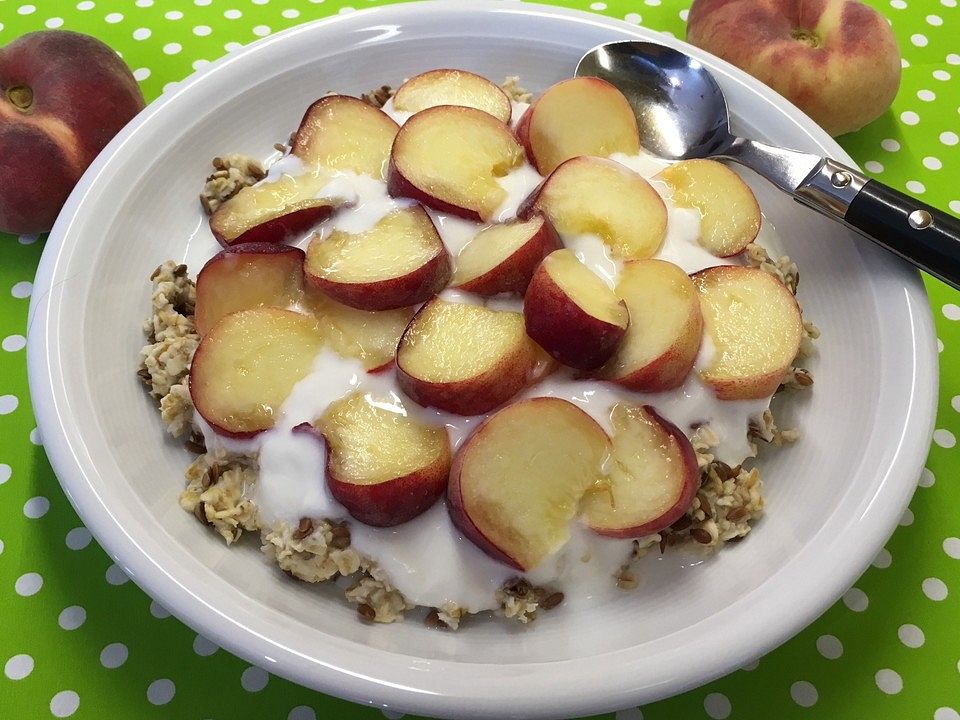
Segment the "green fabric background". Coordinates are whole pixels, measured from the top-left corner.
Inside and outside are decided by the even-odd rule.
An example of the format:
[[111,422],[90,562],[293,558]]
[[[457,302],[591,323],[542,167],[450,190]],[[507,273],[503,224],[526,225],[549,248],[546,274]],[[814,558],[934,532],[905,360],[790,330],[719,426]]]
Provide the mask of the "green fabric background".
[[[381,712],[324,696],[270,675],[219,649],[178,622],[127,579],[90,537],[66,500],[45,457],[29,403],[24,348],[30,288],[44,239],[0,235],[0,665],[0,718],[288,718],[383,718]],[[618,720],[673,718],[910,718],[960,720],[960,451],[954,447],[960,430],[960,294],[926,278],[942,348],[938,431],[916,494],[896,533],[852,590],[813,625],[756,664],[673,699],[615,714]],[[93,34],[120,50],[150,100],[203,64],[239,46],[299,23],[382,3],[357,0],[33,0],[0,0],[0,45],[32,30],[61,27]],[[840,142],[873,176],[960,215],[960,14],[956,0],[869,0],[893,25],[905,59],[902,89],[891,111],[865,129]],[[683,37],[688,0],[570,0],[554,3],[597,12]]]

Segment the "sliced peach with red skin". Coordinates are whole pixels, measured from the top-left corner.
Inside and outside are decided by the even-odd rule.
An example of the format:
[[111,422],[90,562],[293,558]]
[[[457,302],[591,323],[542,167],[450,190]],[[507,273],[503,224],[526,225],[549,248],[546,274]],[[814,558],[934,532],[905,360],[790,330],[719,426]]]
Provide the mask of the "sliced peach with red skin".
[[451,284],[460,289],[485,296],[490,296],[508,292],[524,293],[537,267],[545,256],[563,246],[551,223],[538,212],[525,221],[512,221],[487,227],[482,230],[462,248],[456,259],[456,270]]
[[759,205],[750,187],[731,169],[716,161],[704,159],[693,159],[679,162],[666,168],[656,175],[654,179],[664,182],[670,191],[672,201],[679,207],[696,208],[701,215],[699,244],[718,257],[729,257],[739,254],[755,239],[759,231],[762,219]]
[[477,305],[454,303],[435,298],[421,308],[404,332],[398,345],[396,359],[398,383],[403,392],[419,404],[461,415],[476,415],[488,412],[507,401],[536,378],[538,372],[544,370],[540,351],[525,333],[521,313],[496,311]]
[[532,570],[569,540],[569,525],[585,492],[601,479],[602,467],[610,451],[610,441],[604,430],[587,414],[570,402],[556,398],[534,398],[511,404],[484,421],[460,447],[454,458],[448,492],[448,508],[452,521],[476,546],[492,557],[522,572]]
[[561,248],[547,256],[535,272],[525,295],[523,309],[527,334],[556,360],[570,367],[584,370],[597,368],[610,358],[627,329],[629,322],[627,307],[602,280],[581,262],[571,250]]
[[637,121],[629,102],[617,88],[602,79],[593,77],[580,77],[562,81],[550,87],[526,109],[517,127],[517,135],[531,162],[541,175],[548,175],[564,162],[572,158],[582,156],[607,157],[615,152],[635,156],[640,150]]
[[760,399],[770,396],[777,390],[785,373],[797,355],[803,334],[802,316],[795,298],[779,279],[758,268],[738,266],[720,266],[704,269],[691,276],[698,291],[706,333],[713,345],[714,352],[706,367],[699,370],[701,377],[721,400],[737,400]]
[[297,383],[310,373],[315,358],[324,342],[314,317],[285,309],[264,307],[240,311],[226,316],[216,323],[202,339],[192,360],[189,383],[191,397],[197,411],[218,433],[237,438],[248,438],[272,427],[277,420],[281,406]]
[[440,212],[447,212],[470,220],[486,222],[507,198],[507,191],[496,181],[524,163],[524,152],[507,125],[481,110],[466,107],[438,106],[421,111],[408,119],[397,135],[393,145],[388,176],[388,190],[393,197],[408,197]]
[[449,255],[430,217],[419,205],[391,211],[368,230],[357,234],[335,230],[327,237],[316,236],[307,248],[304,270],[309,283],[341,303],[366,311],[388,310],[422,303],[445,288],[451,276]]
[[368,401],[363,392],[356,392],[329,405],[317,424],[327,444],[326,481],[331,494],[359,522],[378,527],[390,527],[409,521],[431,507],[446,490],[451,462],[450,442],[445,427],[422,425],[407,416],[381,408]]
[[594,487],[587,490],[581,506],[581,517],[595,533],[614,538],[636,538],[656,533],[672,525],[688,511],[699,487],[699,470],[696,455],[690,441],[677,427],[662,417],[650,406],[632,406],[618,403],[610,413],[614,431],[610,474]]
[[404,82],[393,95],[393,106],[396,110],[413,113],[435,106],[446,105],[471,107],[486,112],[504,123],[509,124],[512,112],[512,105],[510,99],[500,87],[480,75],[457,69],[435,69],[415,76]]
[[225,246],[247,242],[279,242],[288,237],[304,233],[327,218],[342,203],[342,199],[322,196],[335,171],[349,171],[382,179],[398,125],[382,111],[356,98],[334,95],[321,98],[308,108],[294,137],[291,153],[303,162],[303,172],[296,175],[285,175],[242,189],[237,195],[223,203],[210,218],[210,226],[216,239]]
[[667,210],[662,198],[644,178],[617,162],[593,157],[577,157],[563,163],[522,203],[517,217],[526,218],[539,211],[544,213],[561,236],[590,233],[599,236],[617,258],[622,260],[645,259],[655,255],[664,240],[667,224]]
[[683,385],[697,358],[702,338],[703,321],[698,293],[692,281],[680,267],[666,261],[651,259],[626,263],[620,275],[615,292],[625,302],[630,315],[630,324],[614,355],[597,373],[597,377],[617,383],[631,390],[642,392],[659,392],[673,389]]
[[194,320],[198,333],[203,335],[224,316],[242,310],[266,306],[287,307],[299,300],[303,291],[303,251],[290,246],[272,243],[251,243],[230,246],[207,261],[197,276]]

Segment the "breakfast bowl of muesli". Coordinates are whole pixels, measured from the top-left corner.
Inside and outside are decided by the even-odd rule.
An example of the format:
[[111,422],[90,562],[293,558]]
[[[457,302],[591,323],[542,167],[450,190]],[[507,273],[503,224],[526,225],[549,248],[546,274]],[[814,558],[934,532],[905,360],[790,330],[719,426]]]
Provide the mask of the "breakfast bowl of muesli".
[[[468,4],[387,8],[296,28],[231,55],[164,96],[117,138],[83,180],[53,232],[37,277],[29,340],[31,384],[45,446],[65,489],[92,532],[136,582],[187,623],[269,671],[350,699],[428,715],[580,715],[650,701],[732,670],[769,650],[808,623],[853,582],[892,530],[919,473],[932,421],[936,353],[926,301],[916,272],[772,192],[758,180],[709,159],[668,164],[642,150],[630,106],[615,88],[597,79],[568,77],[582,51],[610,39],[657,36],[639,27],[533,6]],[[844,158],[841,149],[781,98],[718,60],[699,55],[725,88],[735,123],[777,143]]]

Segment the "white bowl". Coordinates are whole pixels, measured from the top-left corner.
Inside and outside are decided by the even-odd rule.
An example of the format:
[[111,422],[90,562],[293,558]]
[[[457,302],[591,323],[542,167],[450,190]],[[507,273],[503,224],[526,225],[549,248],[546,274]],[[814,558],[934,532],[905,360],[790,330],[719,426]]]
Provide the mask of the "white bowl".
[[354,611],[328,590],[285,581],[252,545],[230,550],[176,505],[188,456],[177,443],[165,441],[157,413],[134,375],[142,319],[148,312],[148,275],[162,259],[191,257],[192,268],[214,248],[196,199],[211,156],[234,149],[266,156],[273,142],[285,138],[311,100],[331,89],[356,93],[435,67],[459,66],[496,78],[519,73],[525,85],[538,90],[570,74],[582,52],[601,42],[639,37],[682,48],[710,67],[726,92],[738,129],[781,144],[852,161],[826,134],[786,101],[735,68],[659,33],[592,15],[515,3],[463,2],[391,6],[301,26],[231,54],[184,82],[147,108],[103,152],[73,192],[47,243],[34,287],[28,358],[33,399],[46,451],[72,503],[101,544],[140,586],[189,625],[224,647],[271,672],[334,695],[383,707],[432,715],[527,717],[584,715],[656,700],[720,676],[771,650],[817,617],[854,582],[892,531],[914,488],[929,442],[936,398],[937,360],[929,306],[915,270],[755,181],[762,206],[802,271],[801,300],[823,331],[813,395],[789,404],[785,419],[803,427],[801,442],[762,458],[769,512],[746,542],[688,568],[690,557],[646,563],[641,588],[589,613],[553,612],[525,630],[490,621],[472,623],[458,634],[432,632],[416,622],[372,627],[356,621]]

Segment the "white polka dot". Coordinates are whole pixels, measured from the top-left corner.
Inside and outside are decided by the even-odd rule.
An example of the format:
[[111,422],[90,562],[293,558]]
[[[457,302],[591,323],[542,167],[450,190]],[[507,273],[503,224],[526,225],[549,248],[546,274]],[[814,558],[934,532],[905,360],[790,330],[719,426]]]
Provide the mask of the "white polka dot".
[[937,709],[934,713],[933,720],[960,720],[960,713],[951,708],[945,706]]
[[915,519],[912,510],[908,507],[904,512],[899,522],[899,526],[908,526],[912,525]]
[[922,194],[927,190],[924,184],[918,181],[914,180],[909,180],[905,185],[906,189],[912,193],[917,194]]
[[150,612],[152,616],[158,619],[164,619],[170,617],[170,612],[165,608],[161,605],[155,601],[151,601],[150,608]]
[[62,718],[68,717],[73,715],[79,707],[80,699],[76,692],[69,690],[65,690],[54,695],[50,702],[50,711],[55,717]]
[[41,434],[38,428],[34,428],[29,435],[29,439],[32,444],[36,446],[41,446],[43,443]]
[[688,18],[689,11],[688,9],[684,9],[679,12],[679,16],[680,18],[683,22],[687,22]]
[[24,348],[26,344],[26,338],[22,335],[11,335],[4,338],[2,342],[2,347],[4,351],[11,352],[15,352]]
[[892,558],[890,553],[886,548],[882,548],[872,562],[873,566],[879,569],[885,569],[891,566]]
[[899,142],[894,139],[888,138],[881,141],[881,147],[885,150],[889,152],[895,152],[899,151],[901,146]]
[[40,238],[39,234],[23,234],[18,236],[18,240],[19,244],[24,245],[31,245],[35,243]]
[[294,19],[299,17],[300,13],[297,9],[286,9],[281,12],[282,17],[289,19]]
[[263,5],[267,4],[270,0],[251,0],[252,3],[256,5]]
[[199,37],[204,37],[208,36],[212,33],[212,29],[206,25],[198,25],[193,28],[192,32]]
[[942,169],[942,162],[938,158],[931,156],[927,156],[922,160],[923,165],[928,169],[936,171]]
[[65,537],[66,546],[70,549],[76,551],[86,548],[90,543],[92,539],[91,532],[85,527],[77,527],[70,530]]
[[933,434],[934,443],[941,447],[948,449],[954,447],[956,444],[956,439],[954,435],[951,431],[944,429],[936,429]]
[[944,81],[949,81],[952,77],[948,71],[942,70],[935,70],[932,74],[935,80]]
[[26,597],[34,595],[40,590],[43,584],[43,580],[42,576],[34,572],[22,574],[15,582],[15,589],[18,595]]
[[941,4],[946,7],[956,7],[957,5],[957,0],[940,0]]
[[145,40],[151,36],[152,32],[149,28],[145,28],[141,27],[134,30],[131,36],[136,40]]
[[27,500],[23,507],[23,513],[27,518],[34,519],[38,519],[44,516],[49,511],[50,503],[46,497],[41,496],[37,496]]
[[224,49],[228,52],[232,52],[239,49],[243,47],[242,43],[234,42],[229,42],[224,45]]
[[174,55],[179,53],[182,49],[181,44],[175,42],[171,42],[164,45],[162,49],[165,54],[170,55]]
[[947,63],[951,65],[960,65],[960,55],[954,53],[950,53],[945,58]]
[[844,594],[842,598],[844,604],[851,610],[855,612],[862,612],[868,607],[869,599],[865,593],[858,588],[853,587]]
[[939,338],[937,338],[937,341],[938,353],[942,353],[944,349],[944,346],[943,341]]
[[33,5],[22,5],[17,9],[18,14],[23,15],[28,15],[33,13],[36,11],[36,7]]
[[936,94],[928,89],[922,89],[917,92],[917,97],[921,100],[927,102],[933,102],[936,98]]
[[912,35],[910,39],[912,44],[918,47],[924,47],[928,45],[928,40],[926,36],[919,33],[917,33]]
[[628,13],[624,16],[624,20],[629,23],[639,25],[642,20],[641,16],[637,13]]
[[945,317],[950,320],[960,320],[960,306],[952,303],[947,303],[942,306],[942,312]]
[[901,114],[901,121],[910,126],[917,125],[919,121],[919,116],[916,112],[912,111],[906,111]]
[[139,7],[144,8],[153,6],[155,0],[136,0],[136,6]]
[[142,82],[143,81],[150,77],[151,73],[150,69],[146,68],[138,68],[133,71],[133,75],[135,79]]
[[77,9],[83,11],[87,11],[92,9],[95,7],[95,3],[90,0],[83,0],[76,5]]
[[948,593],[947,587],[943,581],[938,578],[932,577],[925,579],[922,583],[922,590],[925,596],[934,601],[942,601],[947,597]]
[[355,12],[355,8],[348,6],[343,6],[338,12],[338,14],[347,14]]
[[824,658],[832,660],[837,659],[843,655],[843,647],[841,641],[833,635],[821,635],[816,642],[816,647],[818,651]]
[[917,484],[921,487],[927,488],[932,487],[935,483],[935,475],[928,468],[924,468],[924,469],[921,473],[920,478]]
[[6,661],[4,668],[4,672],[7,678],[14,680],[20,680],[30,675],[34,668],[34,660],[30,655],[24,654],[19,654],[13,656]]
[[164,17],[168,20],[179,20],[183,18],[183,12],[176,10],[172,10],[165,12]]
[[58,621],[59,626],[65,630],[74,630],[82,626],[86,619],[86,611],[82,606],[68,606],[59,614]]
[[111,564],[106,571],[105,577],[108,583],[116,586],[124,584],[130,579],[125,572],[116,564]]
[[212,0],[194,0],[194,4],[198,6],[208,6],[211,4]]
[[171,91],[175,89],[180,83],[173,81],[164,85],[162,89],[162,93],[166,93]]
[[205,657],[214,654],[220,647],[211,641],[211,640],[199,634],[195,637],[193,644],[193,649],[196,654]]
[[193,70],[198,70],[210,64],[210,61],[203,59],[198,59],[192,63]]
[[651,6],[657,6],[661,5],[661,0],[644,0],[645,4]]
[[258,25],[253,28],[253,33],[259,37],[263,37],[269,35],[271,31],[270,26],[262,25]]
[[0,415],[5,415],[14,412],[18,406],[19,402],[18,397],[9,394],[0,396]]
[[164,705],[170,702],[173,698],[175,694],[175,685],[171,680],[165,678],[156,680],[150,684],[147,690],[147,697],[150,703],[154,705]]
[[10,466],[6,464],[0,464],[0,484],[7,482],[10,478],[12,474],[12,470]]
[[924,644],[925,640],[924,634],[920,628],[912,624],[902,624],[898,630],[898,637],[903,644],[910,648],[919,648]]
[[[402,713],[386,709],[382,709],[381,714],[388,720],[398,720],[406,716]],[[615,714],[615,720],[637,720],[636,714],[625,714],[622,719],[620,713]],[[639,715],[639,720],[642,720],[642,715]],[[639,712],[639,709],[634,709],[638,712]],[[624,712],[628,713],[629,711]]]
[[751,672],[755,670],[759,667],[759,660],[757,660],[743,665],[740,669],[747,672]]
[[313,709],[308,706],[298,706],[293,708],[287,716],[287,720],[316,720],[316,715]]
[[703,706],[708,716],[716,720],[723,720],[729,716],[732,710],[731,704],[728,698],[724,695],[720,693],[710,693],[705,698],[703,702]]
[[230,19],[237,19],[242,16],[242,12],[237,9],[229,9],[225,10],[223,14],[225,18]]
[[960,215],[960,200],[953,200],[949,202],[948,207],[956,214]]
[[113,643],[104,647],[100,654],[100,661],[102,666],[108,669],[114,669],[124,664],[128,658],[129,653],[127,646],[122,643]]
[[814,685],[806,681],[797,681],[792,684],[790,690],[791,697],[795,703],[803,707],[811,707],[816,704],[818,697],[818,693]]
[[931,14],[926,17],[926,21],[930,26],[938,27],[943,25],[943,19],[937,15]]
[[250,666],[241,674],[241,686],[248,692],[258,692],[264,689],[268,682],[269,677],[267,672],[261,668],[254,666]]
[[607,6],[605,2],[594,2],[590,4],[590,9],[597,11],[606,10]]
[[945,553],[951,558],[960,560],[960,538],[954,537],[948,537],[943,542],[942,546]]
[[64,22],[63,18],[57,17],[51,17],[45,21],[45,27],[51,29],[55,29],[63,26]]
[[899,674],[890,669],[886,668],[878,671],[875,675],[875,681],[878,688],[883,692],[890,695],[896,694],[902,691],[903,687],[903,681]]
[[105,16],[105,22],[112,24],[116,24],[122,21],[124,17],[121,13],[110,13]]
[[884,169],[883,165],[881,163],[874,161],[868,161],[864,163],[864,168],[869,172],[876,174],[882,173]]
[[0,554],[2,554],[5,547],[5,546],[2,540],[0,540]]
[[15,284],[11,289],[11,295],[15,298],[21,299],[29,297],[31,294],[33,286],[31,282],[27,281],[22,281]]
[[949,146],[953,146],[957,145],[960,141],[960,137],[958,137],[957,133],[950,131],[946,131],[940,134],[939,139],[942,144]]
[[910,65],[909,61],[905,58],[901,58],[900,64],[903,69],[910,67]]
[[896,9],[904,9],[907,7],[907,3],[903,0],[891,0],[890,3],[891,6]]

